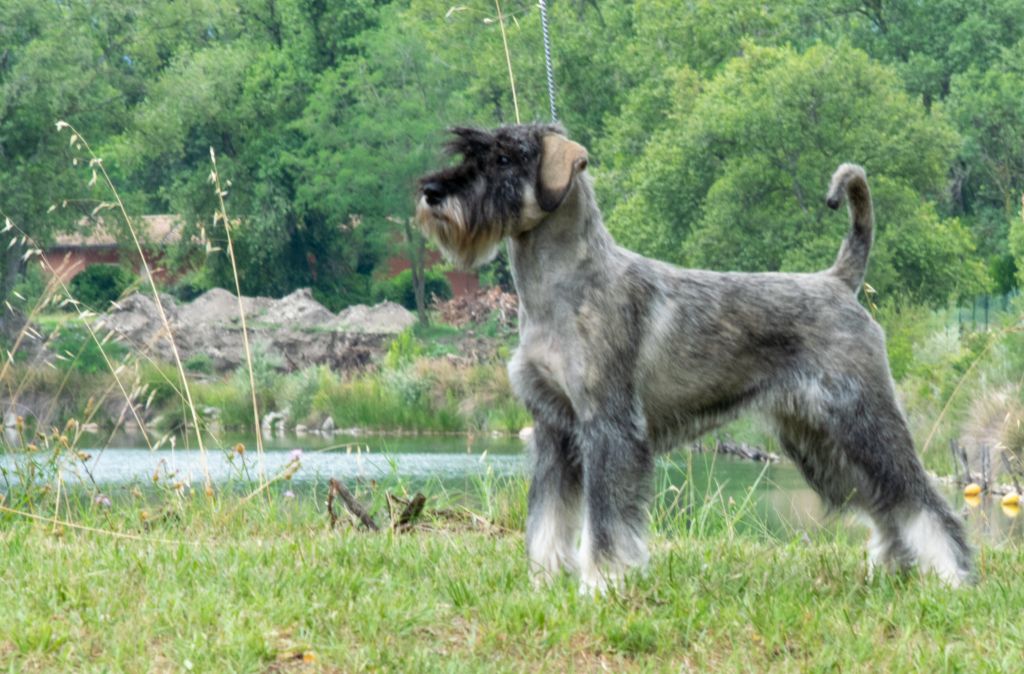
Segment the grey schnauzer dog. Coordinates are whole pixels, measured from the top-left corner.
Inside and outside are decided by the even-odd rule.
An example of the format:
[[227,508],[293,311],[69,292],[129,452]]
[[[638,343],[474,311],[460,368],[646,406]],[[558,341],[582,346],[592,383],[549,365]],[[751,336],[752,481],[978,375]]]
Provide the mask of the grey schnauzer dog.
[[915,452],[888,367],[883,331],[855,298],[863,282],[873,235],[873,209],[865,174],[861,167],[843,163],[833,176],[826,203],[835,210],[848,195],[851,226],[832,267],[816,273],[720,273],[680,268],[641,256],[617,246],[603,224],[587,169],[588,153],[557,125],[516,125],[490,131],[457,127],[446,149],[462,161],[420,180],[416,219],[454,262],[470,268],[490,260],[505,238],[520,302],[520,344],[508,367],[512,386],[534,418],[532,482],[529,489],[526,548],[535,578],[549,576],[563,569],[579,573],[583,590],[602,591],[628,569],[648,562],[646,536],[656,454],[698,437],[753,406],[770,420],[784,449],[825,502],[835,508],[853,506],[867,514],[872,530],[869,552],[870,565],[902,570],[917,565],[956,586],[971,577],[971,555],[961,523],[932,485]]

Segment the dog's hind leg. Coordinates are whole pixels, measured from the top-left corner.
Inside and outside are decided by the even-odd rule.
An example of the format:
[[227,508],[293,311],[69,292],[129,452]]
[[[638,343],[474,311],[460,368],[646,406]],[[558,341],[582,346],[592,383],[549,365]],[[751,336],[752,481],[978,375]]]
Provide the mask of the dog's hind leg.
[[914,450],[912,438],[903,416],[893,399],[883,391],[873,390],[864,393],[862,405],[867,414],[845,415],[837,420],[837,437],[845,439],[843,448],[850,461],[860,467],[866,483],[859,490],[863,495],[860,504],[873,522],[873,535],[869,547],[873,564],[901,570],[914,566],[934,573],[950,585],[957,586],[971,579],[972,556],[961,521],[952,513],[946,500],[937,492]]
[[646,541],[649,520],[648,506],[652,490],[654,458],[643,432],[642,416],[626,407],[589,423],[581,423],[579,431],[583,453],[584,481],[584,521],[579,553],[581,582],[581,590],[585,592],[604,592],[608,585],[618,582],[629,568],[645,566],[649,557]]
[[533,475],[528,494],[528,513],[526,527],[526,546],[531,569],[535,582],[545,581],[553,577],[561,569],[576,571],[576,547],[581,521],[582,474],[579,454],[574,447],[572,435],[548,424],[539,423],[535,426],[532,441]]
[[934,573],[954,587],[970,578],[971,554],[961,523],[932,485],[914,450],[911,436],[888,386],[863,386],[830,397],[820,406],[821,417],[813,418],[793,412],[776,415],[780,439],[787,452],[795,460],[808,481],[830,506],[853,505],[863,509],[872,521],[872,536],[869,546],[870,564],[900,571],[914,566]]

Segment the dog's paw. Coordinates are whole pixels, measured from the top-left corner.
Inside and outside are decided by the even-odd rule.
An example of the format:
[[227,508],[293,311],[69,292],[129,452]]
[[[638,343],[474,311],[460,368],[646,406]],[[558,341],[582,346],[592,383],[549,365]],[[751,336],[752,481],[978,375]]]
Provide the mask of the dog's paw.
[[617,591],[623,588],[626,568],[620,565],[600,564],[592,564],[581,567],[579,593],[583,596],[606,596],[610,590]]
[[609,591],[614,592],[621,591],[624,585],[624,580],[622,575],[607,572],[587,577],[581,576],[579,587],[579,594],[582,596],[595,597],[602,597],[607,595]]
[[533,557],[529,561],[531,581],[534,588],[540,588],[550,584],[563,572],[574,574],[578,572],[579,566],[575,551],[568,550],[550,549],[544,554]]

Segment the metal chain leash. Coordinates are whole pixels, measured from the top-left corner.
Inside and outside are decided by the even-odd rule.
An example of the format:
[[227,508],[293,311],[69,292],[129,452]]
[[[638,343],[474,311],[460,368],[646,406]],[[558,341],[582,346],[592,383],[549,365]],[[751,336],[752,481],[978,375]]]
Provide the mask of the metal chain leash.
[[555,88],[552,63],[547,16],[546,4],[545,0],[538,0],[541,18],[541,22],[545,57],[546,73],[549,97],[550,110],[552,122],[558,122],[555,104]]

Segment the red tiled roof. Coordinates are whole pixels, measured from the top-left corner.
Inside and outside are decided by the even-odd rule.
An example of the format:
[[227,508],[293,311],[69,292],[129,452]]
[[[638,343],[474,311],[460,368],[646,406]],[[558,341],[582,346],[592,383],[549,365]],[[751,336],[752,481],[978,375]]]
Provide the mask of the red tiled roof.
[[[52,248],[90,248],[113,247],[117,246],[117,240],[105,227],[102,218],[93,219],[83,218],[78,224],[75,232],[58,235]],[[143,242],[159,245],[169,245],[181,241],[182,222],[177,215],[144,215],[134,219],[133,224]]]

